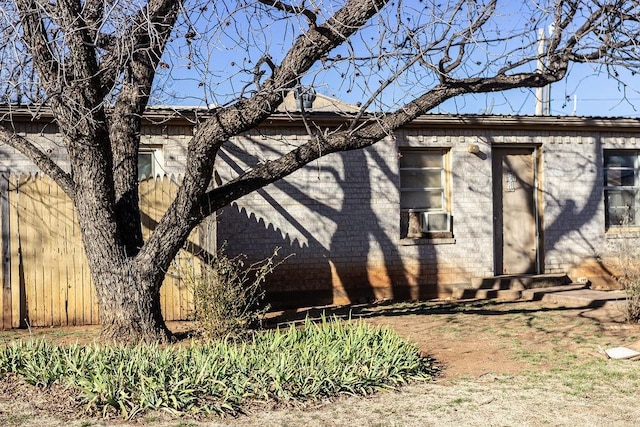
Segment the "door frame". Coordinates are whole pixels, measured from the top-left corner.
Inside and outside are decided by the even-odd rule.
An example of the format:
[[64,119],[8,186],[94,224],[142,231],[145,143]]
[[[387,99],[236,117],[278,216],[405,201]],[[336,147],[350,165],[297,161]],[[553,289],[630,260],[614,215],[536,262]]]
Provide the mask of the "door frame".
[[[495,182],[497,169],[495,152],[503,150],[506,152],[511,149],[527,149],[531,150],[533,158],[533,209],[536,253],[535,260],[534,273],[529,274],[541,274],[544,270],[544,256],[542,220],[543,222],[542,207],[541,175],[540,173],[542,162],[542,146],[539,144],[502,144],[498,145],[492,145],[491,168],[492,172],[493,228],[493,261],[494,274],[497,276],[504,275],[502,261],[503,254],[502,249],[502,245],[505,239],[501,238],[502,229],[498,230],[498,224],[502,225],[502,206],[498,206],[496,195],[496,187]],[[502,175],[498,178],[502,181]]]

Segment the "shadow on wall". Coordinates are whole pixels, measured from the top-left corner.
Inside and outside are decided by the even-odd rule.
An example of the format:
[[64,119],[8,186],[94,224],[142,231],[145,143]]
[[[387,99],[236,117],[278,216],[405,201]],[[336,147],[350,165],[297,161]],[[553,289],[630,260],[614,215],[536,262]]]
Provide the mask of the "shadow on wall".
[[[594,288],[616,286],[610,270],[602,258],[603,252],[606,251],[604,239],[605,220],[603,208],[604,204],[604,173],[603,144],[600,136],[594,136],[594,144],[583,144],[584,152],[574,154],[574,167],[567,171],[562,185],[555,188],[555,193],[545,192],[548,206],[553,209],[553,220],[546,224],[544,242],[546,252],[561,254],[565,262],[572,264],[569,274],[573,279],[583,276],[589,278]],[[588,224],[595,220],[598,228],[597,239],[594,241],[594,233],[588,231]],[[557,163],[565,164],[565,156],[558,150],[555,154]],[[592,183],[588,188],[584,187],[584,177],[593,177]]]
[[[219,213],[218,242],[226,241],[226,250],[230,255],[245,254],[252,260],[264,259],[272,253],[275,247],[281,247],[282,256],[293,255],[272,274],[267,284],[268,298],[274,307],[297,307],[315,305],[367,302],[385,299],[414,299],[422,297],[416,287],[409,286],[408,274],[395,242],[394,233],[398,233],[399,209],[397,190],[398,174],[390,169],[374,148],[333,154],[326,158],[321,169],[316,171],[310,166],[296,173],[293,178],[276,182],[267,192],[264,188]],[[238,174],[243,169],[227,152],[219,155]],[[242,162],[250,165],[254,158]]]

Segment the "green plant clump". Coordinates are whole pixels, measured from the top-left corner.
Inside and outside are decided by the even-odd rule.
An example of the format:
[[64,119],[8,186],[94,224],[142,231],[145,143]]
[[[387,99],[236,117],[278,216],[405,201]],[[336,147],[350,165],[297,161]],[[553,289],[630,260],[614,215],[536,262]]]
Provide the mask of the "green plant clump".
[[307,320],[302,328],[293,327],[256,334],[250,340],[239,342],[228,339],[214,340],[201,344],[165,347],[142,345],[126,347],[92,345],[61,347],[42,341],[16,341],[0,349],[0,375],[11,372],[20,375],[31,384],[45,387],[59,381],[77,388],[83,392],[89,410],[105,415],[117,410],[126,420],[145,410],[162,408],[176,413],[201,414],[236,414],[242,411],[242,407],[252,401],[302,402],[344,393],[362,395],[402,385],[411,379],[429,379],[436,373],[437,369],[429,358],[420,357],[418,349],[387,328],[373,328],[365,324],[322,319],[318,324]]

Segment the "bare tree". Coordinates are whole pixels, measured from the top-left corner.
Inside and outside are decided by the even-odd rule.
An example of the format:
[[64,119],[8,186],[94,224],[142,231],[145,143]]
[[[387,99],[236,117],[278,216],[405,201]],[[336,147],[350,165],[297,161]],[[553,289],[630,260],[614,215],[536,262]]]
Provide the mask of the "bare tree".
[[[494,92],[523,87],[540,87],[564,78],[571,63],[603,64],[615,78],[615,68],[637,69],[640,5],[637,1],[607,0],[549,0],[514,2],[455,0],[441,2],[423,1],[348,0],[341,4],[309,0],[287,2],[276,0],[205,2],[194,0],[15,0],[0,4],[1,62],[0,79],[5,102],[49,108],[63,136],[72,169],[64,170],[27,138],[13,133],[8,116],[0,130],[0,140],[22,152],[59,184],[75,202],[84,244],[99,301],[103,337],[121,340],[167,340],[170,336],[161,315],[159,293],[165,272],[193,229],[208,215],[249,193],[286,176],[325,154],[367,147],[450,98],[471,93]],[[185,79],[194,80],[200,89],[193,96],[217,106],[198,126],[187,147],[185,175],[173,202],[149,239],[143,241],[138,203],[137,160],[143,114],[152,97],[171,100],[170,85]],[[311,139],[279,158],[253,167],[234,179],[209,189],[216,156],[223,142],[262,123],[282,102],[284,95],[302,81],[318,86],[330,80],[345,92],[357,91],[362,100],[362,111],[340,128],[324,129],[308,121]],[[538,53],[537,30],[551,25],[553,30],[544,53]]]

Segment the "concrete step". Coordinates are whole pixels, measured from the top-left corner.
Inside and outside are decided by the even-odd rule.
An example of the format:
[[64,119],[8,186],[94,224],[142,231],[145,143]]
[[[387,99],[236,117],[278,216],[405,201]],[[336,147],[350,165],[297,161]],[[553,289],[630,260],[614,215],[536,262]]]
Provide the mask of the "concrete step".
[[520,299],[522,291],[518,290],[504,289],[487,289],[465,288],[452,289],[452,298],[457,299],[492,299],[515,300]]
[[526,289],[522,291],[521,297],[522,299],[532,301],[549,300],[551,295],[557,293],[585,289],[588,284],[574,283],[569,285],[553,286],[544,288],[540,288]]
[[475,299],[496,299],[506,301],[515,301],[520,299],[522,291],[518,290],[506,289],[501,290],[489,289],[477,289]]
[[570,283],[561,285],[544,287],[537,287],[529,289],[492,289],[461,287],[453,289],[452,296],[457,299],[496,299],[506,301],[524,300],[529,301],[542,301],[557,304],[562,306],[579,308],[586,307],[590,308],[611,307],[621,310],[626,301],[626,293],[622,291],[607,291],[587,289],[588,283]]
[[[526,289],[522,290],[516,289],[506,289],[502,290],[490,289],[475,289],[469,288],[458,290],[453,292],[452,297],[458,299],[496,299],[506,301],[526,300],[531,301],[536,301],[545,300],[545,296],[554,293],[564,292],[583,289],[588,285],[584,284],[569,284],[544,288]],[[553,301],[547,298],[546,300]]]
[[569,277],[565,274],[548,274],[532,275],[528,274],[526,275],[506,275],[482,278],[476,278],[472,280],[471,286],[457,286],[452,289],[452,297],[456,299],[487,299],[516,300],[520,299],[531,300],[540,300],[545,293],[551,293],[582,289],[588,285],[572,283]]
[[586,289],[578,289],[562,292],[553,292],[542,295],[541,301],[549,302],[568,307],[583,307],[596,308],[600,307],[617,306],[622,307],[626,299],[626,292],[617,290],[611,291],[605,291]]
[[471,288],[480,289],[485,289],[506,290],[504,289],[519,290],[551,287],[571,284],[571,279],[565,274],[540,274],[538,275],[524,274],[518,275],[503,275],[491,277],[479,278],[473,278],[471,281]]

